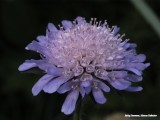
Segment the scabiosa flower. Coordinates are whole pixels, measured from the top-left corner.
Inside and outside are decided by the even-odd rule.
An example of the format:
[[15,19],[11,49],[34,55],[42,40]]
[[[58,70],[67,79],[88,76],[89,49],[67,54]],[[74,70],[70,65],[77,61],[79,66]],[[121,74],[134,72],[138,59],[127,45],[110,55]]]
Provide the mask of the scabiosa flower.
[[117,26],[109,27],[106,21],[102,22],[97,22],[96,19],[92,19],[89,23],[82,17],[77,17],[73,22],[65,20],[62,21],[62,25],[58,30],[54,25],[49,22],[45,36],[38,36],[36,40],[32,41],[26,48],[26,50],[31,50],[41,54],[41,59],[39,60],[30,59],[32,60],[27,60],[19,67],[19,71],[24,71],[32,68],[37,67],[44,71],[45,71],[45,75],[40,78],[37,83],[33,86],[32,91],[34,96],[38,95],[41,90],[47,93],[52,93],[57,92],[61,94],[68,92],[68,94],[62,106],[61,111],[66,114],[70,114],[74,111],[78,97],[81,95],[83,99],[83,97],[91,92],[96,102],[100,104],[104,104],[107,100],[102,92],[109,92],[111,88],[107,85],[113,86],[116,90],[135,91],[141,91],[142,87],[139,86],[135,87],[132,86],[132,82],[138,82],[142,80],[142,71],[150,65],[150,63],[143,63],[147,57],[143,54],[137,54],[135,49],[137,44],[132,43],[128,43],[128,39],[122,40],[123,35],[118,34],[119,29]]

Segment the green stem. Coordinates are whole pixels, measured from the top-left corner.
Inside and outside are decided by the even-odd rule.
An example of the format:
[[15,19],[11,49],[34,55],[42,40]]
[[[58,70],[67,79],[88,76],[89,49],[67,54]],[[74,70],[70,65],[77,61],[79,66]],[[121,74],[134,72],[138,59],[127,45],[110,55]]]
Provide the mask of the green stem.
[[81,118],[81,114],[83,109],[81,108],[83,107],[82,102],[84,101],[80,100],[79,99],[78,105],[77,103],[76,109],[73,115],[73,120],[83,120]]
[[76,111],[73,115],[73,120],[78,120],[77,113]]
[[137,9],[146,20],[151,26],[155,31],[160,38],[160,21],[156,14],[154,12],[147,3],[143,0],[130,0],[131,2]]

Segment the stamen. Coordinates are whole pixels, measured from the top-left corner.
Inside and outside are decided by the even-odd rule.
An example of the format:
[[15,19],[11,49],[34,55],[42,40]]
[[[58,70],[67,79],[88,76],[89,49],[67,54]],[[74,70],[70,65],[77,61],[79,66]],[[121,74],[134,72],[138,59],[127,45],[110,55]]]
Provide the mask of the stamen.
[[76,83],[74,84],[73,84],[71,88],[74,89],[80,88],[78,87],[80,86]]
[[76,20],[75,20],[72,22],[74,26],[75,24],[76,26]]
[[91,26],[93,23],[93,18],[91,18],[90,23]]
[[96,22],[97,18],[94,18],[93,23],[93,25],[96,25]]
[[80,66],[76,66],[73,70],[74,74],[74,76],[78,76],[82,74],[84,71],[83,67]]
[[92,75],[85,73],[81,76],[80,81],[89,81],[93,79]]
[[63,74],[64,72],[64,77],[68,78],[72,78],[74,75],[73,76],[73,71],[69,70],[71,69],[68,69],[64,70]]
[[106,27],[107,25],[107,20],[105,20],[103,24],[103,27]]
[[86,58],[82,58],[80,61],[80,65],[84,67],[85,67],[89,64],[89,60],[85,57]]
[[99,21],[98,26],[101,26],[101,22],[103,21]]
[[95,76],[97,76],[99,78],[104,79],[104,80],[108,78],[108,72],[103,69],[97,69],[95,72]]
[[90,73],[94,72],[95,68],[95,66],[93,65],[88,65],[86,68],[86,72]]
[[93,82],[93,87],[97,89],[98,89],[99,84],[97,83],[99,82]]

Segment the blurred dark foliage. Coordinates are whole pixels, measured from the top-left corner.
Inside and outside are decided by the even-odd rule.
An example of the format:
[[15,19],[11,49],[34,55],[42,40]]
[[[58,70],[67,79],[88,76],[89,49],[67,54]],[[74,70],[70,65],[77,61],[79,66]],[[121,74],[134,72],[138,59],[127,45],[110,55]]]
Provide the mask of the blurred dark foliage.
[[[118,92],[112,89],[109,94],[105,94],[108,100],[107,104],[101,105],[96,105],[90,96],[86,97],[84,103],[82,116],[83,120],[101,120],[106,116],[115,112],[119,112],[137,114],[159,114],[160,112],[160,61],[160,39],[151,27],[132,4],[129,0],[72,0],[74,1],[66,0],[1,0],[0,5],[0,58],[0,101],[0,120],[72,120],[72,115],[68,116],[63,115],[60,111],[61,110],[61,106],[67,94],[62,95],[54,94],[45,94],[42,92],[34,98],[31,92],[31,88],[41,75],[41,72],[34,70],[24,73],[20,73],[17,69],[18,67],[24,60],[33,58],[38,59],[39,55],[33,52],[27,51],[24,50],[25,46],[39,35],[44,35],[47,23],[51,22],[58,26],[61,20],[67,19],[72,20],[76,18],[76,16],[81,16],[86,18],[86,20],[90,20],[91,17],[95,17],[99,20],[107,19],[110,26],[117,25],[121,28],[120,32],[121,34],[125,33],[127,38],[131,38],[130,42],[138,43],[137,53],[143,53],[147,55],[147,61],[151,62],[151,66],[144,72],[144,80],[139,84],[145,87],[143,91],[138,93]],[[147,3],[160,18],[160,0],[146,0]]]

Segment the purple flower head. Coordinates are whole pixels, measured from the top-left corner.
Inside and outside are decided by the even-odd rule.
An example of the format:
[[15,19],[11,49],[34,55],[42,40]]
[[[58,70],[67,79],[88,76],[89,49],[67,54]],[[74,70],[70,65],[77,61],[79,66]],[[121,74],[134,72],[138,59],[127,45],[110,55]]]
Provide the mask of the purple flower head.
[[38,95],[41,90],[47,93],[52,93],[57,92],[61,94],[68,92],[68,95],[63,104],[61,111],[65,114],[71,114],[74,110],[79,96],[81,95],[83,99],[83,97],[88,94],[92,94],[96,102],[100,104],[104,104],[107,100],[102,92],[109,92],[110,90],[109,85],[118,90],[122,90],[134,92],[142,90],[142,87],[137,86],[137,87],[132,86],[132,82],[138,82],[142,80],[142,71],[150,65],[150,63],[144,63],[146,56],[143,54],[137,54],[135,49],[137,44],[132,43],[128,43],[128,39],[122,40],[123,35],[118,34],[119,29],[116,25],[110,29],[106,21],[102,22],[97,22],[96,19],[92,19],[89,23],[82,17],[77,17],[73,22],[71,21],[63,20],[61,29],[57,29],[53,24],[49,23],[47,29],[45,36],[38,36],[36,40],[32,41],[26,48],[26,50],[31,50],[41,54],[41,60],[26,60],[23,64],[19,66],[19,71],[24,71],[36,67],[40,68],[41,70],[45,71],[45,75],[40,78],[37,83],[33,86],[32,91],[34,96]]

